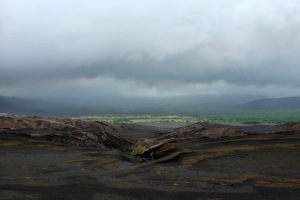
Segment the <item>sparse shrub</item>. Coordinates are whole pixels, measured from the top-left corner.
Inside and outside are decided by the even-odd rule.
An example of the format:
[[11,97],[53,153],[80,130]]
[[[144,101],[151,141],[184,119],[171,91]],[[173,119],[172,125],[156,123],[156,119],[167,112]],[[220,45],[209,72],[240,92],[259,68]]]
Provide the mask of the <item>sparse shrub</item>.
[[42,119],[42,117],[38,115],[35,115],[31,117],[34,119]]
[[138,145],[132,150],[131,155],[135,156],[139,155],[143,155],[144,154],[146,150],[145,146],[141,145]]

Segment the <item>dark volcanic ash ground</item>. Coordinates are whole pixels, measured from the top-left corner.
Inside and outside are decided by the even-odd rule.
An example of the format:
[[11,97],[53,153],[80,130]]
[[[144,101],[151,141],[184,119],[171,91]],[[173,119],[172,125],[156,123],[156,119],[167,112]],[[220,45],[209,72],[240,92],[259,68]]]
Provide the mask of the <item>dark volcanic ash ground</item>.
[[234,126],[198,123],[175,129],[145,125],[131,124],[112,124],[99,122],[64,119],[36,119],[13,115],[1,114],[0,119],[0,199],[39,199],[43,200],[62,199],[123,199],[127,200],[138,199],[182,199],[186,198],[198,200],[227,199],[300,199],[300,123],[287,124],[275,126]]

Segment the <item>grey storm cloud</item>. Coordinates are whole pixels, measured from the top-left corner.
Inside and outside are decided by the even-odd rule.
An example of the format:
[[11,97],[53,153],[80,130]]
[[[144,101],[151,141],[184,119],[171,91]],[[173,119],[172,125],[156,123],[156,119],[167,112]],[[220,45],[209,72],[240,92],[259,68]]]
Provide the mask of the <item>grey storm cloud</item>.
[[0,0],[0,92],[31,87],[38,84],[42,87],[51,86],[54,93],[56,88],[68,87],[100,89],[108,79],[114,93],[129,89],[132,94],[142,95],[154,88],[159,93],[167,90],[172,95],[169,85],[173,84],[179,90],[195,93],[207,90],[223,90],[226,84],[226,92],[248,89],[255,94],[255,88],[266,90],[281,88],[286,91],[300,88],[300,58],[300,0],[281,1],[277,0],[232,0],[216,1],[208,0],[198,1],[156,0],[152,1],[122,0],[103,1],[54,0]]

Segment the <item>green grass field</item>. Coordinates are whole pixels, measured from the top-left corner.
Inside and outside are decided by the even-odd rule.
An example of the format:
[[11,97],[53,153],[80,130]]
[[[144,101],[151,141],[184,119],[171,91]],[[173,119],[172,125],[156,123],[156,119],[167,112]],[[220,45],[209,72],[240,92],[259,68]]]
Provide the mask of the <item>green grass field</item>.
[[208,112],[200,113],[197,115],[180,115],[182,114],[174,115],[167,115],[159,114],[155,115],[125,114],[105,114],[82,116],[74,119],[94,120],[106,122],[123,123],[145,123],[170,122],[168,123],[177,122],[189,122],[193,123],[198,122],[223,123],[232,123],[255,124],[278,124],[292,122],[296,122],[300,121],[300,110],[291,110],[287,111],[277,110],[270,111],[256,111],[216,112]]
[[166,122],[198,122],[197,117],[190,116],[176,115],[133,115],[127,114],[129,115],[109,114],[99,114],[101,115],[82,116],[76,119],[93,120],[101,121],[105,122],[126,123],[137,123]]

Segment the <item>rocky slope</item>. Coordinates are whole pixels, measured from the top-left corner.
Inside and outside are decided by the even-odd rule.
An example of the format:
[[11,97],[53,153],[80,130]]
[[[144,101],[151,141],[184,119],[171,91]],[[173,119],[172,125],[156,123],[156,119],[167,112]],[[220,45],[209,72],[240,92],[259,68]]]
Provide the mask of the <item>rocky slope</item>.
[[21,135],[41,140],[45,139],[49,140],[58,141],[71,144],[85,146],[94,146],[104,148],[116,148],[125,151],[132,143],[129,141],[114,135],[114,133],[125,131],[127,127],[123,127],[120,125],[112,124],[95,121],[88,121],[65,119],[49,119],[51,118],[35,119],[36,118],[22,116],[5,114],[0,114],[0,129],[2,129],[2,134],[11,134]]
[[89,121],[66,119],[58,119],[48,118],[36,119],[32,117],[5,114],[1,113],[0,116],[0,131],[2,128],[2,134],[17,134],[42,140],[45,139],[71,144],[85,146],[94,146],[104,148],[116,148],[128,154],[135,156],[141,156],[150,159],[166,156],[177,150],[176,146],[176,142],[186,140],[199,140],[207,138],[214,139],[228,137],[242,137],[248,135],[298,131],[300,130],[300,123],[292,123],[275,126],[233,126],[217,124],[201,123],[197,123],[179,128],[175,129],[175,130],[157,137],[148,138],[137,141],[131,141],[118,136],[118,133],[122,133],[132,129],[131,125],[125,124],[119,124],[105,123],[97,121]]

